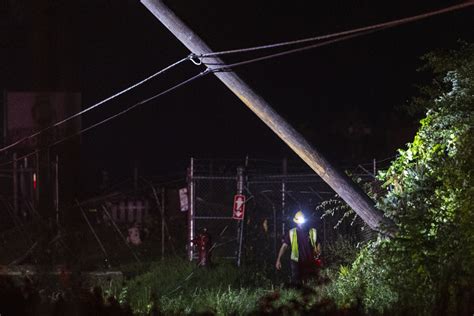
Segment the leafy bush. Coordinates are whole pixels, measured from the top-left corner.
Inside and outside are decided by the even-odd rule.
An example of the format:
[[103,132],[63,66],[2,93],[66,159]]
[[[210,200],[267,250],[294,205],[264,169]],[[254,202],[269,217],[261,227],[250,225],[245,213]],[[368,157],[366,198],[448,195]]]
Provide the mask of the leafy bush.
[[339,275],[338,279],[327,287],[326,293],[335,300],[337,305],[343,308],[348,308],[352,306],[362,305],[365,312],[372,314],[377,313],[382,313],[398,301],[398,295],[388,280],[391,270],[386,268],[377,251],[380,241],[369,244],[363,248],[351,266],[340,266]]
[[424,107],[427,111],[415,138],[393,163],[387,172],[380,175],[388,193],[379,200],[378,207],[397,223],[399,231],[395,238],[378,242],[364,248],[351,267],[341,269],[340,277],[329,292],[341,305],[361,303],[366,311],[424,315],[435,314],[468,314],[474,299],[472,287],[474,280],[474,238],[473,230],[474,216],[474,46],[465,44],[461,50],[427,55],[425,59],[434,72],[437,84],[423,89],[425,97],[415,99],[415,105]]
[[325,265],[334,266],[345,265],[349,264],[354,261],[356,257],[358,252],[357,243],[354,238],[349,237],[351,236],[344,237],[339,235],[336,240],[326,245],[324,252],[324,261]]

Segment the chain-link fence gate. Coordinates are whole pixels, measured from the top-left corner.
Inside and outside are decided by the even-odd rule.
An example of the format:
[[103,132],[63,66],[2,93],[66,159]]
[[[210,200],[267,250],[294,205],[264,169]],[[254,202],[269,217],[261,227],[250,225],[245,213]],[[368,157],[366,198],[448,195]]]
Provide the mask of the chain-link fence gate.
[[[190,242],[204,227],[212,237],[215,247],[212,252],[212,257],[234,260],[238,265],[242,262],[251,263],[267,266],[273,266],[285,232],[293,226],[292,218],[296,211],[301,210],[309,217],[309,225],[317,228],[318,238],[323,248],[341,236],[357,240],[371,239],[371,235],[361,235],[361,229],[365,224],[360,220],[346,221],[339,225],[337,230],[333,229],[341,218],[328,216],[321,219],[322,212],[317,210],[320,204],[335,197],[334,191],[317,175],[306,167],[298,164],[289,164],[284,160],[280,162],[257,160],[227,160],[223,161],[196,159],[191,159],[191,164],[188,182],[191,201],[188,223],[188,241]],[[237,169],[244,168],[243,185],[243,193],[246,197],[244,221],[232,219],[232,211],[234,196],[239,193],[239,179]],[[188,254],[191,260],[197,255],[190,246]]]

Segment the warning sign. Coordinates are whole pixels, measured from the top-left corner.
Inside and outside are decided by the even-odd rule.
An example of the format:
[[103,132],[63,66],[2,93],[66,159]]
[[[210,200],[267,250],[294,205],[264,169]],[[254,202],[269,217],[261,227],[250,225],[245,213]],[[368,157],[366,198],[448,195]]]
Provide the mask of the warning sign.
[[234,196],[233,211],[233,219],[242,220],[244,216],[245,208],[245,203],[246,199],[244,195],[238,194]]

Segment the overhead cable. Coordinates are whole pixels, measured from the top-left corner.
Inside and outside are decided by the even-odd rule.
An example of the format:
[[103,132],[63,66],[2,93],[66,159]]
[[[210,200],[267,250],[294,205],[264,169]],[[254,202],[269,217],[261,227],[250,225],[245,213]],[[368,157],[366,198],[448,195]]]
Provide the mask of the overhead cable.
[[[129,107],[92,125],[78,131],[77,132],[62,138],[52,143],[34,151],[17,158],[16,160],[20,160],[31,156],[35,154],[41,150],[57,145],[70,139],[81,134],[93,129],[114,119],[126,113],[139,106],[149,102],[172,91],[197,79],[213,71],[206,70],[179,83],[153,96],[136,103]],[[11,159],[10,161],[0,164],[0,167],[9,164],[13,162]]]
[[206,65],[220,65],[221,67],[213,69],[213,72],[220,72],[227,71],[233,68],[257,62],[275,58],[300,52],[312,49],[329,45],[338,42],[365,35],[375,32],[377,30],[372,30],[341,37],[335,39],[301,47],[272,54],[266,55],[259,57],[229,64],[209,63],[203,63]]
[[113,95],[106,98],[90,106],[85,109],[80,111],[57,122],[34,133],[28,136],[26,136],[4,147],[0,148],[0,153],[20,144],[30,139],[32,139],[49,130],[65,123],[100,106],[101,105],[135,88],[156,77],[171,69],[185,61],[190,59],[191,55],[181,59],[174,63],[167,66],[144,79],[118,92]]
[[[328,45],[377,31],[375,30],[370,30],[364,32],[352,34],[327,41],[281,52],[267,55],[261,57],[245,60],[227,65],[225,64],[212,64],[215,65],[219,65],[219,67],[213,68],[208,68],[204,71],[170,88],[147,99],[141,101],[107,118],[64,138],[61,139],[47,146],[48,148],[63,142],[69,139],[101,125],[118,117],[126,113],[135,108],[177,88],[183,85],[210,73],[230,71],[232,69],[241,66],[287,55]],[[34,151],[17,158],[16,161],[33,155],[40,151],[38,149]],[[9,161],[1,164],[0,167],[12,163],[13,159]]]
[[[419,15],[393,21],[327,35],[286,42],[240,49],[216,52],[204,54],[192,54],[166,67],[154,74],[122,91],[97,103],[92,106],[31,135],[23,138],[5,147],[0,148],[0,153],[27,140],[37,136],[45,131],[60,125],[78,116],[83,114],[104,103],[136,87],[166,71],[189,59],[196,63],[195,57],[202,58],[234,53],[273,48],[278,47],[299,44],[319,40],[336,37],[335,39],[328,41],[285,51],[229,64],[221,64],[203,63],[207,65],[219,65],[220,67],[209,69],[171,88],[148,99],[142,101],[108,118],[67,137],[57,141],[49,146],[53,146],[107,122],[121,115],[142,104],[150,101],[159,96],[175,89],[180,86],[211,72],[219,72],[228,71],[233,68],[244,65],[287,55],[311,49],[328,45],[378,31],[382,29],[388,28],[422,19],[433,16],[469,7],[474,5],[474,1],[469,1],[461,4]],[[35,154],[38,150],[16,159],[21,159]],[[0,166],[7,165],[13,161],[10,161],[0,165]]]
[[[63,124],[123,94],[137,87],[161,74],[187,60],[190,60],[199,65],[194,58],[203,58],[238,53],[267,49],[299,44],[343,36],[343,39],[346,39],[357,36],[344,36],[355,34],[359,36],[371,33],[365,31],[377,31],[382,29],[389,28],[427,18],[433,16],[462,9],[474,5],[474,1],[469,1],[464,3],[414,16],[387,22],[335,33],[296,40],[264,45],[238,49],[215,52],[203,54],[192,54],[164,68],[148,77],[125,89],[85,109],[36,132],[28,136],[26,136],[6,146],[0,148],[0,153],[37,136],[53,128]],[[280,53],[226,66],[228,68],[263,60],[313,48],[314,47],[324,46],[317,44],[314,46],[309,46],[287,52]],[[326,41],[324,45],[328,44]]]
[[409,23],[446,13],[463,9],[474,5],[474,1],[472,0],[460,4],[429,12],[413,16],[387,22],[377,24],[344,31],[318,36],[283,42],[244,48],[200,54],[194,54],[195,57],[202,58],[218,56],[230,54],[241,53],[253,51],[269,49],[306,43],[328,39],[372,30],[378,30],[395,27],[400,25]]
[[[77,132],[48,145],[46,147],[52,147],[101,125],[118,117],[141,105],[159,97],[175,89],[192,81],[210,73],[229,71],[234,68],[248,64],[257,62],[303,51],[332,44],[333,43],[343,41],[354,37],[361,36],[368,33],[375,32],[374,30],[364,32],[341,37],[328,41],[285,51],[252,59],[245,60],[227,65],[223,64],[218,67],[212,69],[208,68],[204,71],[170,88],[151,97],[141,101],[107,118]],[[16,160],[24,159],[37,153],[40,149],[34,151],[17,158]],[[9,161],[1,164],[0,167],[12,163],[13,159]]]

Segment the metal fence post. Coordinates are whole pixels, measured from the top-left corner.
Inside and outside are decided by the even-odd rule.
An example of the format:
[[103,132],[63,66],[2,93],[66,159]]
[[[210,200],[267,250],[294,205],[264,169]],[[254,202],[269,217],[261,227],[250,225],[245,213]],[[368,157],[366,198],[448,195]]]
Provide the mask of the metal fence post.
[[13,201],[13,207],[15,216],[19,215],[18,214],[18,185],[17,180],[18,182],[17,174],[18,176],[17,163],[17,154],[15,151],[13,154]]
[[194,256],[193,251],[194,227],[195,221],[194,223],[195,205],[195,194],[194,171],[194,158],[191,158],[190,162],[190,166],[188,176],[188,188],[189,200],[188,223],[188,252],[189,260],[192,261]]
[[285,157],[282,162],[282,172],[283,174],[281,188],[281,212],[282,218],[281,216],[282,226],[282,236],[284,236],[286,228],[285,225],[286,220],[285,216],[286,200],[286,185],[287,165],[287,160]]
[[273,242],[274,260],[276,261],[278,255],[277,242],[277,220],[276,209],[272,204],[273,214]]
[[[238,231],[238,239],[239,243],[237,259],[237,266],[240,267],[241,263],[242,244],[243,240],[243,233],[245,217],[245,212],[242,219],[243,220],[240,220]],[[242,167],[238,167],[237,170],[237,194],[243,194],[244,179],[243,174],[244,169]]]
[[161,205],[160,209],[161,213],[161,257],[162,261],[164,259],[165,251],[165,189],[163,186],[161,189]]
[[374,157],[373,162],[373,173],[375,180],[377,176],[377,169],[376,160]]
[[60,219],[59,214],[59,159],[57,154],[56,158],[53,164],[54,164],[54,169],[55,185],[54,189],[55,189],[54,197],[54,201],[56,217],[56,224],[59,228]]

